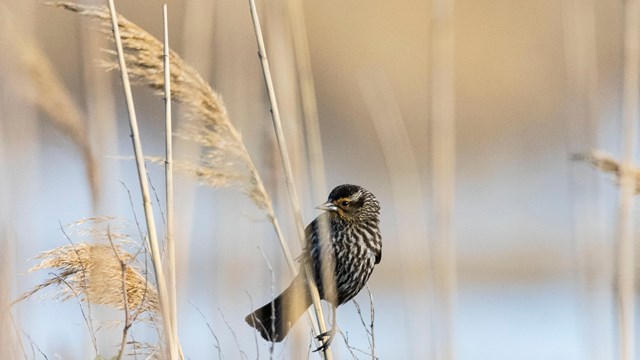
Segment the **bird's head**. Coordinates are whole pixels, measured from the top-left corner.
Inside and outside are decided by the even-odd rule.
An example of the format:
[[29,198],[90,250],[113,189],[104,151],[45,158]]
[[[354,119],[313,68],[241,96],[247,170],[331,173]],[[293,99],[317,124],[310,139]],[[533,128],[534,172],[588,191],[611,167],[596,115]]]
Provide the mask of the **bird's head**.
[[333,218],[334,216],[346,221],[364,221],[378,218],[380,207],[379,203],[373,194],[367,190],[357,185],[344,184],[338,186],[332,190],[328,197],[328,201],[316,208],[326,211],[330,213]]

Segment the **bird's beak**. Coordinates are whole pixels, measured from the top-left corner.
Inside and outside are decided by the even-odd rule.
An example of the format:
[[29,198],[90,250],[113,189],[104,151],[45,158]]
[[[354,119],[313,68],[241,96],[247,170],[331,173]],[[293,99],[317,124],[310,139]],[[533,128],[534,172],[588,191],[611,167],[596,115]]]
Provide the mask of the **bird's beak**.
[[336,205],[329,201],[328,201],[317,207],[315,208],[317,209],[325,211],[335,212],[338,211],[338,207]]

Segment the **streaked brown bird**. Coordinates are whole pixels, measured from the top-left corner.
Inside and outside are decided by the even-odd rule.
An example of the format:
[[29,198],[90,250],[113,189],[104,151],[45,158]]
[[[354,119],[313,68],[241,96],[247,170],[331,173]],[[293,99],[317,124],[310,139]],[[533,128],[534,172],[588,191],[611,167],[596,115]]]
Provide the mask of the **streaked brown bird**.
[[[376,264],[381,261],[382,253],[379,225],[380,205],[372,193],[357,185],[344,184],[333,189],[328,197],[328,201],[317,208],[325,212],[312,221],[305,230],[307,244],[298,261],[310,264],[321,298],[332,304],[332,329],[318,336],[324,344],[315,351],[327,349],[336,331],[336,308],[354,298],[366,284]],[[279,342],[283,340],[294,323],[312,304],[305,272],[302,265],[299,273],[293,280],[287,289],[270,302],[245,317],[246,322],[257,330],[265,340]]]

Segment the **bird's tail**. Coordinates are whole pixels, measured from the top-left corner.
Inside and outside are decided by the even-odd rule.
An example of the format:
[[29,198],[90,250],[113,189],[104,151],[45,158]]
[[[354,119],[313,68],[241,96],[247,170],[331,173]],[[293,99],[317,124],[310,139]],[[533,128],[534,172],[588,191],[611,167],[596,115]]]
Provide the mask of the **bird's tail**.
[[298,275],[293,281],[289,287],[273,300],[245,317],[246,322],[257,330],[265,340],[276,342],[281,342],[286,336],[290,329],[300,316],[307,310],[312,303],[307,286],[302,275]]

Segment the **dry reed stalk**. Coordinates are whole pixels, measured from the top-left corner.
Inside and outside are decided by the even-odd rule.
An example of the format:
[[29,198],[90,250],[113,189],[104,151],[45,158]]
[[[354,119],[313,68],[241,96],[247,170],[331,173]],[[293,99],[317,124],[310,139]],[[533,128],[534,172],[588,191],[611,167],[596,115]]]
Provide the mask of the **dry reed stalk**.
[[13,252],[9,240],[6,229],[0,230],[0,358],[5,359],[19,358],[28,359],[26,352],[22,343],[15,323],[10,304],[11,295],[14,284],[14,279],[10,254]]
[[375,325],[375,308],[372,294],[367,283],[366,288],[368,295],[369,304],[370,308],[368,325],[363,314],[360,304],[354,299],[353,303],[355,307],[361,324],[367,334],[369,346],[369,352],[357,348],[349,344],[348,334],[345,334],[340,328],[338,330],[343,338],[346,346],[351,355],[354,360],[358,359],[354,351],[360,352],[373,360],[379,359],[375,354],[376,348],[374,327]]
[[[407,240],[417,236],[428,239],[426,224],[427,215],[423,203],[425,196],[416,155],[411,145],[409,133],[388,81],[382,73],[374,72],[362,72],[359,77],[359,84],[381,147],[388,172],[394,208],[393,215],[398,225],[396,239],[400,252],[403,285],[405,294],[404,308],[409,315],[405,325],[408,336],[404,340],[411,358],[416,358],[422,353],[433,351],[433,347],[414,337],[424,325],[429,323],[434,300],[430,297],[427,304],[411,301],[411,293],[415,292],[416,282],[425,284],[429,294],[433,296],[432,279],[426,274],[433,273],[432,262],[424,260],[429,250],[429,240],[420,245],[414,244],[407,245]],[[428,265],[411,271],[403,264],[424,264]],[[391,174],[401,174],[401,176],[391,176]],[[432,334],[436,329],[429,329]]]
[[0,235],[0,357],[5,358],[9,358],[11,350],[14,348],[14,341],[12,332],[10,326],[10,320],[12,316],[11,309],[8,304],[9,295],[10,291],[9,287],[12,283],[11,278],[9,275],[9,266],[5,262],[5,254],[8,247],[3,231]]
[[[199,70],[201,76],[207,80],[214,52],[210,51],[214,43],[211,38],[213,34],[212,30],[218,22],[212,20],[215,14],[214,10],[218,3],[204,0],[198,1],[189,1],[180,5],[183,11],[181,28],[177,29],[180,41],[180,51],[185,60]],[[180,195],[175,198],[175,208],[180,210],[175,213],[174,227],[174,238],[179,239],[179,245],[176,250],[176,284],[187,284],[192,275],[189,264],[194,238],[193,234],[196,229],[192,222],[197,212],[197,198],[200,185],[187,176],[180,176],[175,179],[175,187]],[[198,159],[201,154],[201,145],[177,136],[174,140],[175,154],[180,154],[181,159]],[[184,123],[179,120],[185,119],[187,113],[182,106],[177,106],[174,121],[178,126]],[[218,339],[214,336],[218,349],[218,358],[223,358],[219,349]],[[224,278],[224,272],[216,272],[217,276]],[[177,175],[181,172],[175,168],[176,163],[174,161],[174,170]],[[180,291],[182,286],[177,285],[175,290]],[[212,282],[216,284],[221,283],[214,279]],[[176,45],[172,46],[177,49]]]
[[126,348],[128,333],[132,325],[132,320],[130,315],[130,311],[128,298],[127,291],[127,270],[128,266],[126,262],[121,258],[117,249],[114,244],[110,229],[108,229],[108,239],[114,254],[120,266],[121,270],[121,279],[122,299],[124,314],[124,324],[122,334],[122,338],[119,352],[117,356],[117,360],[121,360],[123,355]]
[[[286,2],[286,9],[291,29],[292,44],[294,52],[296,71],[300,94],[300,100],[302,107],[302,112],[304,136],[304,142],[308,163],[311,192],[313,199],[325,199],[327,192],[326,173],[322,148],[321,134],[320,130],[314,79],[311,65],[310,54],[303,8],[301,0],[291,0]],[[325,273],[326,278],[324,282],[331,285],[336,281],[329,273]],[[320,226],[329,226],[324,221]]]
[[[264,260],[269,271],[270,277],[271,291],[270,298],[273,299],[277,296],[275,289],[275,274],[272,267],[271,263],[266,255],[261,248],[258,248]],[[275,304],[273,301],[271,304],[272,320],[272,324],[269,330],[271,333],[275,333],[275,323],[273,314],[276,312],[275,308]],[[269,356],[270,360],[273,359],[274,355],[275,344],[276,343],[272,342],[269,347]],[[256,352],[258,352],[258,341],[257,332],[254,332],[254,337],[256,345]],[[251,311],[253,314],[253,301],[249,295],[249,299],[252,307]]]
[[568,109],[570,132],[570,144],[575,146],[582,142],[587,142],[589,147],[597,143],[598,131],[598,112],[599,108],[598,93],[598,80],[595,14],[595,5],[593,0],[564,0],[563,15],[565,58],[567,77],[567,87]]
[[440,332],[439,347],[436,354],[437,359],[454,359],[454,326],[456,286],[456,265],[454,215],[455,199],[455,162],[456,156],[454,70],[454,2],[450,0],[434,0],[432,4],[432,22],[431,102],[433,198],[434,222],[434,255],[436,275],[435,285],[439,301],[436,310]]
[[118,65],[120,70],[127,107],[136,163],[147,227],[148,238],[159,297],[159,302],[163,325],[163,329],[167,344],[170,359],[175,360],[182,357],[179,353],[179,343],[176,335],[173,331],[172,323],[173,315],[168,293],[167,284],[164,272],[153,212],[150,197],[146,167],[143,154],[131,89],[118,21],[118,17],[113,0],[108,0],[112,31],[117,53]]
[[174,342],[178,343],[177,320],[177,297],[176,274],[176,261],[174,231],[174,198],[173,175],[172,114],[169,49],[167,5],[163,5],[163,27],[164,31],[163,54],[165,114],[165,151],[166,207],[166,232],[167,258],[169,297],[172,318],[171,319],[172,332],[174,335]]
[[369,353],[362,350],[351,347],[348,343],[348,339],[345,335],[341,333],[345,339],[345,343],[349,348],[350,352],[354,355],[351,351],[352,349],[357,350],[368,356],[373,360],[379,359],[375,354],[376,350],[375,335],[375,308],[372,294],[367,283],[366,287],[368,295],[369,304],[370,308],[369,315],[369,320],[368,325],[363,314],[362,309],[359,303],[354,299],[353,303],[355,307],[360,321],[362,326],[365,330],[367,334],[367,338],[369,345]]
[[304,136],[309,165],[312,193],[315,199],[323,199],[327,193],[327,187],[325,175],[325,168],[322,147],[318,114],[314,80],[311,65],[305,20],[301,0],[291,0],[287,2],[287,11],[291,28],[292,42],[295,58],[296,67],[300,90],[300,95],[304,124]]
[[[216,13],[220,2],[207,0],[190,0],[180,5],[183,11],[182,20],[182,27],[178,30],[180,35],[181,54],[184,60],[198,70],[202,78],[207,79],[214,67],[213,57],[218,55],[213,50],[215,42],[213,29],[217,26]],[[195,183],[188,177],[177,177],[175,186],[180,195],[175,199],[175,207],[180,210],[175,215],[175,227],[174,236],[180,240],[180,245],[176,250],[176,265],[179,270],[176,274],[178,284],[187,284],[190,278],[189,256],[192,247],[194,227],[191,226],[197,210],[196,201],[199,184]],[[180,154],[182,159],[198,159],[201,153],[199,144],[177,137],[174,141],[175,154]],[[186,111],[180,106],[175,118],[178,122],[185,117]],[[226,276],[223,272],[215,272],[222,279]],[[223,282],[214,280],[215,285]],[[181,172],[176,169],[176,174]]]
[[621,188],[617,230],[618,234],[617,251],[617,279],[619,355],[621,360],[631,360],[635,358],[635,221],[633,214],[637,186],[634,165],[634,153],[636,149],[638,125],[640,86],[640,0],[630,0],[625,3],[624,56],[623,104],[623,159],[619,168]]
[[[222,187],[240,184],[248,195],[261,210],[267,210],[271,205],[255,167],[242,141],[240,134],[231,123],[221,98],[200,76],[197,71],[185,63],[174,51],[170,50],[171,84],[171,94],[174,101],[184,105],[192,121],[182,127],[176,135],[199,144],[205,148],[198,164],[183,165],[202,183],[214,187]],[[163,50],[162,43],[142,29],[119,15],[119,26],[125,58],[131,78],[134,82],[148,86],[160,94],[164,91]],[[49,5],[59,7],[101,20],[102,30],[106,33],[109,28],[109,15],[104,7],[86,6],[68,2],[53,2]],[[115,70],[118,64],[112,60],[103,64],[110,70]]]
[[[231,123],[222,100],[194,69],[185,63],[175,52],[170,50],[171,81],[172,85],[171,93],[173,100],[183,105],[189,116],[191,121],[184,125],[176,135],[184,139],[195,142],[203,147],[198,164],[186,162],[174,162],[175,169],[185,171],[203,184],[214,188],[239,185],[260,210],[265,212],[275,231],[289,268],[294,270],[296,266],[273,208],[272,202],[265,189],[261,178],[243,142],[240,134]],[[159,92],[164,89],[162,45],[157,39],[123,17],[119,16],[119,26],[126,60],[133,80]],[[59,7],[101,20],[103,32],[108,34],[109,16],[105,8],[93,6],[84,6],[68,2],[51,2],[51,6]],[[104,64],[107,68],[113,70],[118,66],[112,61]]]
[[[107,156],[118,153],[117,128],[117,119],[113,89],[113,79],[112,75],[95,66],[95,60],[102,55],[102,49],[111,44],[102,35],[93,31],[79,31],[80,54],[81,66],[80,73],[82,82],[83,104],[79,104],[85,111],[89,142],[91,143],[94,155],[99,160],[100,180],[100,194],[114,193],[118,190],[120,177],[118,164],[112,161],[104,161]],[[111,198],[101,197],[93,209],[93,213],[99,214],[112,213],[115,205]],[[83,19],[80,23],[89,21]]]
[[[195,142],[203,147],[199,163],[175,162],[174,167],[180,171],[185,171],[203,184],[212,187],[241,186],[243,190],[259,209],[265,212],[275,229],[288,262],[295,267],[295,263],[286,245],[270,199],[256,168],[243,142],[240,134],[231,123],[222,100],[194,69],[185,63],[175,52],[170,50],[171,84],[171,94],[173,100],[183,105],[191,121],[184,125],[176,135],[184,139]],[[123,17],[119,16],[119,25],[125,57],[131,77],[135,82],[145,85],[159,92],[164,89],[163,56],[162,45],[157,39]],[[102,7],[80,5],[68,2],[51,2],[50,5],[76,12],[82,15],[101,20],[102,28],[107,34],[109,16],[107,11]],[[112,70],[117,68],[117,64],[109,60],[103,65]]]
[[214,346],[216,350],[218,355],[218,359],[221,360],[224,358],[222,352],[222,351],[218,337],[215,333],[209,321],[206,316],[199,307],[194,304],[195,303],[190,302],[190,303],[196,310],[199,314],[202,319],[205,323],[214,341]]
[[[239,133],[231,123],[221,99],[193,68],[189,67],[175,52],[171,51],[169,55],[171,71],[172,97],[175,101],[184,105],[190,116],[191,121],[176,135],[199,144],[204,147],[199,164],[175,162],[176,170],[185,170],[203,184],[213,187],[239,185],[259,209],[265,212],[275,231],[289,268],[295,274],[296,266],[281,229],[270,199],[254,164],[248,153]],[[118,22],[125,57],[132,79],[157,91],[162,90],[164,85],[162,67],[163,54],[161,42],[136,25],[119,15]],[[68,2],[51,2],[52,6],[59,7],[101,20],[103,31],[107,34],[109,15],[103,7],[84,6]],[[114,69],[116,65],[112,61],[105,64],[110,69]]]
[[35,44],[33,40],[21,36],[22,32],[17,30],[12,24],[8,13],[0,8],[0,36],[4,38],[1,42],[8,45],[7,51],[16,58],[18,64],[29,79],[31,83],[22,86],[15,90],[48,115],[45,119],[65,134],[75,145],[79,150],[83,160],[86,174],[89,184],[94,205],[98,202],[100,191],[100,180],[98,164],[93,152],[89,139],[84,116],[75,104],[65,86],[54,70],[52,65],[47,57]]
[[[294,213],[294,218],[299,241],[303,249],[306,245],[305,227],[303,223],[299,200],[295,186],[290,160],[280,118],[278,106],[270,70],[258,15],[254,0],[249,0],[251,14],[258,47],[258,53],[260,60],[271,107],[271,115],[278,146],[283,167],[287,186],[290,203]],[[319,294],[310,264],[305,263],[303,269],[307,275],[307,282],[313,303],[313,309],[315,313],[315,318],[319,333],[325,333],[326,329]],[[325,346],[322,352],[324,358],[328,360],[333,358],[329,346]],[[335,281],[324,281],[325,284],[335,284]],[[295,268],[291,269],[295,274]]]
[[[606,358],[610,352],[611,332],[608,325],[605,295],[611,285],[611,258],[608,250],[611,248],[605,236],[604,225],[599,211],[602,207],[602,197],[599,188],[598,174],[579,167],[571,167],[570,182],[573,208],[576,267],[579,283],[580,298],[579,311],[584,319],[581,331],[586,347],[585,355],[591,360]],[[562,17],[566,74],[566,108],[568,136],[568,148],[572,151],[597,147],[599,130],[598,115],[599,110],[597,49],[595,1],[591,0],[563,0]]]

